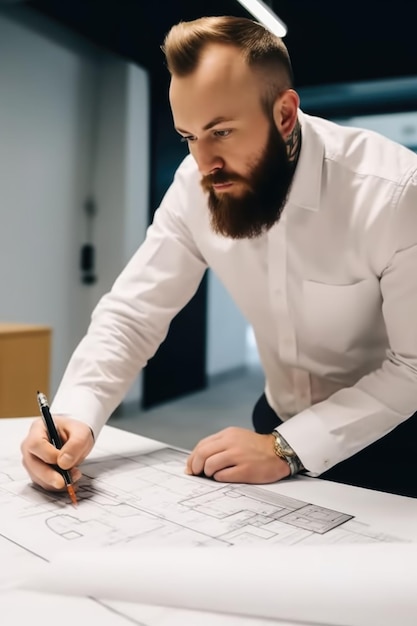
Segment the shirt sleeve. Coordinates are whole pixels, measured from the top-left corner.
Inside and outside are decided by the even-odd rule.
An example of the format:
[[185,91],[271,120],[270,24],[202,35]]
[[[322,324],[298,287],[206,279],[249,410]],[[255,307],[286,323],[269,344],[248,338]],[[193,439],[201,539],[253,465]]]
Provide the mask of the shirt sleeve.
[[186,222],[186,213],[188,198],[184,168],[180,167],[154,218],[153,224],[149,227],[145,241],[116,280],[110,292],[103,296],[93,312],[88,331],[71,357],[51,407],[55,414],[65,414],[88,424],[96,437],[108,418],[121,401],[141,369],[154,354],[166,335],[171,321],[176,314],[193,296],[206,270],[206,263],[196,246]]
[[339,390],[327,399],[299,413],[277,428],[296,452],[304,465],[312,474],[317,475],[356,453],[385,435],[407,419],[417,410],[417,174],[413,173],[403,187],[393,212],[392,221],[393,254],[379,276],[382,299],[382,308],[389,344],[385,359],[380,368],[366,375],[351,387]]

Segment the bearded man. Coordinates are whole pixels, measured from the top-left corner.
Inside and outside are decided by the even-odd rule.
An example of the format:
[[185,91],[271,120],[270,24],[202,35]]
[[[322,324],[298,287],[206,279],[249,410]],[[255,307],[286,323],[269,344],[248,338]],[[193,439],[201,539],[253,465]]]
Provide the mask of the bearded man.
[[210,17],[176,25],[169,32],[163,46],[171,79],[169,94],[175,128],[191,151],[178,169],[143,244],[94,311],[90,328],[71,358],[52,407],[65,444],[60,452],[49,443],[41,420],[35,422],[22,445],[23,462],[33,481],[48,489],[64,487],[62,477],[50,465],[72,470],[74,481],[80,474],[76,467],[90,451],[99,432],[140,371],[164,339],[173,316],[192,298],[208,266],[217,274],[253,328],[265,377],[265,392],[257,402],[253,414],[254,431],[230,427],[199,442],[188,458],[186,472],[197,476],[202,473],[222,482],[269,483],[300,473],[417,497],[414,446],[417,436],[417,347],[417,157],[412,152],[372,132],[344,127],[302,113],[293,83],[289,55],[282,41],[254,21],[230,17]]

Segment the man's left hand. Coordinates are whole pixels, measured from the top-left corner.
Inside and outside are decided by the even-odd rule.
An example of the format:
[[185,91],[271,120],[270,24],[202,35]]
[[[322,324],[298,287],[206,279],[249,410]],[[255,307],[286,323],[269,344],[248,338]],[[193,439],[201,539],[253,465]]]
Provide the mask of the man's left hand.
[[229,427],[219,432],[201,440],[191,453],[187,460],[186,473],[193,475],[199,475],[203,474],[220,482],[262,484],[276,482],[290,475],[289,464],[274,453],[274,435],[257,434],[247,429],[236,427]]

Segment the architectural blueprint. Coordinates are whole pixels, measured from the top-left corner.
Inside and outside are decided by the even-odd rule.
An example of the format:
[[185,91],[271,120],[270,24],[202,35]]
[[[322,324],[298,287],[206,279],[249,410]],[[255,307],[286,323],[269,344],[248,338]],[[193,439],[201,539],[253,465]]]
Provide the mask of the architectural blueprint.
[[23,469],[6,458],[0,462],[0,506],[9,512],[0,520],[0,530],[3,535],[20,544],[23,537],[25,548],[47,559],[59,550],[104,547],[133,547],[152,544],[214,546],[256,543],[266,544],[282,543],[286,544],[373,541],[390,540],[390,538],[372,531],[353,520],[351,515],[287,497],[257,486],[223,484],[204,478],[188,476],[184,472],[186,454],[180,450],[164,448],[142,454],[123,456],[105,455],[86,462],[83,467],[83,477],[77,489],[78,507],[69,506],[66,494],[47,494],[29,484]]
[[[157,444],[142,446],[134,442],[118,454],[105,438],[99,441],[92,455],[82,466],[83,476],[77,489],[78,507],[70,506],[67,494],[49,494],[31,485],[16,453],[9,453],[0,443],[0,555],[8,565],[0,575],[0,588],[6,589],[15,576],[21,572],[22,564],[30,566],[36,561],[49,561],[55,554],[64,550],[119,549],[139,550],[154,544],[160,546],[230,546],[256,544],[265,546],[276,544],[316,544],[396,541],[396,537],[377,531],[344,511],[335,510],[292,498],[259,486],[222,484],[206,478],[189,476],[184,473],[186,452]],[[164,626],[168,624],[195,624],[197,619],[190,611],[171,610],[169,620],[165,609],[131,605],[123,603],[88,600],[96,603],[99,614],[108,609],[112,616],[111,624],[130,623],[147,626]],[[226,626],[237,623],[252,626],[269,623],[263,620],[211,614],[207,619],[198,615],[199,625]],[[0,595],[0,603],[8,601],[9,591]],[[101,616],[99,620],[104,626],[108,622]],[[120,621],[113,621],[116,613]]]

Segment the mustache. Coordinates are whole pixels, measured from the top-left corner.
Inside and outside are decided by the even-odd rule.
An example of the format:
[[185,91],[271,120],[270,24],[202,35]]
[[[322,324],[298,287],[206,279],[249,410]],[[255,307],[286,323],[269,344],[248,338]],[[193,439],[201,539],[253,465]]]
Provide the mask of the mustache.
[[203,189],[207,191],[210,190],[213,185],[218,184],[224,184],[222,183],[241,181],[242,177],[236,174],[228,173],[222,170],[217,171],[202,177],[201,182]]

